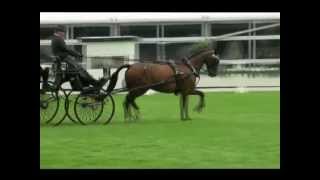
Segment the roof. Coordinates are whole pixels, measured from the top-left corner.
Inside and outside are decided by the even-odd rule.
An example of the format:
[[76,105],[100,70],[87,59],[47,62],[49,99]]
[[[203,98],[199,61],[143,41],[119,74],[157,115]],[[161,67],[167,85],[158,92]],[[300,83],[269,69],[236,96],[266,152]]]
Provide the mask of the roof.
[[105,37],[82,37],[78,38],[80,41],[85,42],[98,42],[115,41],[138,41],[139,39],[139,37],[135,36],[107,36]]
[[261,20],[280,20],[280,13],[40,13],[40,24],[48,24],[46,25],[55,24],[82,24],[115,23],[153,23],[164,22],[199,22],[222,21]]

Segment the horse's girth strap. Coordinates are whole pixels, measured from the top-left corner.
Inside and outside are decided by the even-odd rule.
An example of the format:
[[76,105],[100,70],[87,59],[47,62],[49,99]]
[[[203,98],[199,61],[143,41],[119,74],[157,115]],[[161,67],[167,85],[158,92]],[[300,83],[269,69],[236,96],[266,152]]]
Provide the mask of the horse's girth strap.
[[176,63],[175,62],[171,60],[172,61],[168,61],[167,65],[168,64],[171,68],[174,72],[175,77],[177,75],[184,74],[184,72],[180,71],[176,65]]

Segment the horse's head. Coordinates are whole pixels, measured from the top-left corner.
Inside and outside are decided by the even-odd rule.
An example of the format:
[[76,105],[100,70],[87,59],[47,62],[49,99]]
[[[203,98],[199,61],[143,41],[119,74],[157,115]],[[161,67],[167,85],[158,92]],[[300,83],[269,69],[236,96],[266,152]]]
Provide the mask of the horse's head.
[[206,65],[208,71],[208,75],[211,77],[215,77],[217,75],[219,63],[220,61],[219,57],[216,54],[215,56],[215,52],[214,50],[210,50],[206,55],[204,61]]

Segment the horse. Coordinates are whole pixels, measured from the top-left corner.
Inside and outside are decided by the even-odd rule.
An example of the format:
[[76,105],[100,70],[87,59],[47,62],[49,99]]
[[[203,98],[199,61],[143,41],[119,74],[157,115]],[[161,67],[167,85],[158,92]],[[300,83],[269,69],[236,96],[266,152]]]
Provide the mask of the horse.
[[[138,63],[130,65],[126,64],[118,68],[111,76],[108,88],[106,89],[107,93],[111,93],[117,82],[118,78],[118,74],[121,70],[126,68],[125,77],[125,81],[128,91],[128,93],[123,103],[125,121],[139,119],[140,112],[135,100],[135,99],[144,94],[150,89],[164,93],[175,93],[176,95],[180,95],[180,116],[181,120],[191,120],[188,111],[188,95],[198,95],[200,98],[198,105],[194,109],[200,113],[205,106],[205,96],[203,92],[195,89],[196,85],[196,80],[201,68],[205,64],[207,68],[209,77],[215,77],[217,74],[219,62],[219,58],[215,55],[215,51],[211,49],[207,49],[196,53],[187,58],[184,63],[176,64],[177,74],[169,64],[159,63]],[[132,109],[134,110],[134,114],[132,114]]]

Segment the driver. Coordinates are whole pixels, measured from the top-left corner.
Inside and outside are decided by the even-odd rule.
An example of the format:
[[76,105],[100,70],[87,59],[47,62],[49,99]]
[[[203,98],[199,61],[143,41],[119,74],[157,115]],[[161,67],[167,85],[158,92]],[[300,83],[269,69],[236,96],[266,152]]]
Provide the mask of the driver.
[[[99,80],[94,79],[89,73],[78,64],[77,63],[74,58],[82,58],[82,55],[75,51],[67,47],[64,38],[65,40],[65,30],[63,26],[58,26],[55,31],[51,41],[51,46],[53,54],[57,57],[57,61],[64,62],[66,62],[71,69],[76,70],[76,72],[78,72],[80,77],[76,79],[76,82],[78,87],[82,87],[82,82],[85,81],[87,82],[95,88],[93,89],[101,89],[106,82],[107,82],[107,78],[102,78]],[[62,78],[61,73],[56,73],[55,82],[55,87],[59,87],[61,84]],[[58,70],[60,69],[58,66]]]

